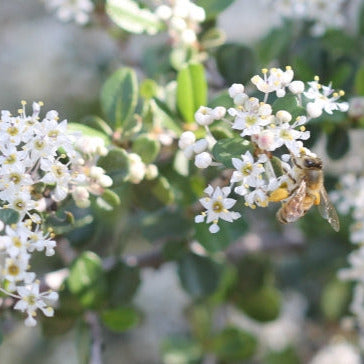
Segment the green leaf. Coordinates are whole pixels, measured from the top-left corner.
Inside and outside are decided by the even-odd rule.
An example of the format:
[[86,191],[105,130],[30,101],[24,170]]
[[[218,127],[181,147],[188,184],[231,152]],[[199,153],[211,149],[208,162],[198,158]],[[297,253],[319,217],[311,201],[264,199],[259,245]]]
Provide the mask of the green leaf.
[[113,131],[110,127],[104,120],[99,117],[95,115],[91,115],[85,117],[81,119],[81,124],[85,125],[102,133],[105,135],[110,136],[112,135]]
[[294,121],[298,116],[302,116],[306,114],[306,113],[305,109],[301,106],[298,105],[297,99],[294,95],[290,94],[287,94],[287,95],[281,98],[277,98],[272,105],[272,109],[274,114],[281,110],[284,110],[288,112],[292,115],[292,120]]
[[100,139],[104,140],[105,146],[108,146],[110,143],[110,138],[102,132],[99,131],[93,128],[83,124],[77,123],[68,123],[67,126],[67,130],[71,132],[80,132],[85,136],[102,138]]
[[261,40],[258,45],[258,51],[260,63],[264,67],[272,61],[280,58],[286,51],[289,46],[292,39],[292,33],[289,31],[291,27],[288,23],[285,23],[285,26],[273,29],[270,33]]
[[230,96],[228,92],[229,91],[223,91],[215,96],[209,103],[208,105],[210,108],[214,108],[218,106],[222,106],[226,108],[227,109],[234,106],[234,104],[233,100]]
[[121,184],[126,181],[129,175],[129,160],[127,152],[121,148],[115,148],[111,150],[107,155],[99,159],[98,165],[104,169],[108,175],[112,178],[113,182],[113,186],[117,186]]
[[224,43],[226,39],[226,35],[225,34],[221,29],[217,28],[210,28],[202,34],[200,41],[201,47],[204,49],[214,48],[220,46]]
[[146,33],[153,35],[160,31],[162,29],[163,25],[157,16],[149,10],[144,8],[142,10],[135,1],[129,0],[106,0],[106,11],[109,16],[119,27],[128,32],[137,34]]
[[238,137],[239,138],[228,138],[219,140],[214,146],[212,150],[213,155],[215,159],[219,162],[223,163],[227,168],[233,168],[232,158],[241,158],[241,155],[250,150],[251,152],[252,148],[250,143],[242,138]]
[[193,298],[198,299],[213,294],[218,287],[221,274],[221,266],[208,258],[191,253],[189,253],[182,258],[178,263],[178,272],[181,283],[183,287]]
[[104,325],[109,329],[116,332],[123,332],[132,328],[138,325],[140,321],[140,315],[135,309],[128,307],[120,307],[113,309],[103,310],[101,314],[101,318]]
[[194,63],[196,64],[190,64],[179,71],[177,77],[177,105],[180,112],[186,122],[190,123],[194,122],[194,114],[200,106],[206,105],[207,101],[207,84],[205,76],[205,72],[203,66],[200,64]]
[[238,329],[234,327],[226,327],[223,331],[216,335],[213,341],[213,345],[212,349],[219,359],[229,362],[233,362],[247,359],[253,356],[257,348],[257,342],[256,338],[249,333]]
[[280,159],[278,157],[274,156],[270,159],[272,166],[275,173],[276,177],[278,177],[284,174],[283,168],[282,167],[282,163]]
[[136,293],[140,283],[140,273],[138,267],[131,267],[122,262],[119,262],[107,273],[106,278],[108,282],[108,290],[109,304],[112,306],[124,305],[130,303],[130,302]]
[[88,364],[91,356],[91,348],[92,342],[91,335],[89,327],[85,322],[81,321],[77,328],[76,333],[76,338],[75,342],[77,350],[78,363],[81,364]]
[[219,125],[210,126],[210,130],[214,138],[217,140],[225,139],[230,138],[234,138],[235,135],[229,127],[223,123],[222,123]]
[[163,364],[198,364],[200,359],[202,356],[202,350],[198,343],[190,339],[183,337],[170,337],[164,340],[163,340],[161,348]]
[[5,225],[9,225],[17,223],[19,220],[20,216],[18,212],[12,209],[8,208],[0,208],[0,219]]
[[358,70],[355,77],[355,88],[358,95],[360,95],[364,96],[364,65],[362,65]]
[[236,83],[241,83],[246,84],[255,73],[256,68],[255,63],[255,59],[254,54],[251,49],[245,46],[231,43],[232,44],[225,44],[218,48],[216,54],[216,60],[218,69],[220,73],[224,78],[229,85]]
[[251,292],[240,299],[238,303],[238,307],[242,309],[247,315],[254,319],[258,321],[263,322],[271,321],[275,319],[279,316],[281,305],[281,297],[279,291],[273,287],[266,286],[261,289],[257,291]]
[[97,198],[96,201],[97,205],[102,209],[109,211],[113,210],[116,207],[120,205],[120,197],[113,191],[109,189],[105,189],[102,195]]
[[149,164],[153,162],[155,160],[159,153],[160,149],[160,143],[156,140],[150,136],[146,134],[141,134],[134,140],[132,148],[132,151],[140,156],[145,164]]
[[349,150],[350,146],[350,140],[348,130],[340,127],[336,127],[334,131],[327,136],[327,140],[326,149],[329,157],[334,160],[342,158]]
[[91,308],[96,308],[100,306],[105,298],[106,290],[106,282],[102,266],[101,259],[93,252],[88,251],[83,253],[72,263],[67,281],[70,292],[77,296],[84,307]]
[[178,210],[174,210],[167,208],[161,210],[147,215],[141,220],[141,230],[144,237],[152,242],[160,239],[181,238],[185,237],[190,231],[191,227],[191,223],[190,219],[186,219],[182,211]]
[[195,4],[203,8],[204,8],[206,15],[206,19],[209,20],[216,17],[220,13],[230,6],[235,0],[223,0],[225,1],[217,0],[197,0]]
[[140,95],[144,98],[148,100],[151,99],[156,96],[158,88],[158,87],[157,83],[152,79],[146,79],[141,83],[140,88]]
[[247,230],[247,224],[243,220],[239,220],[232,223],[223,222],[219,222],[220,230],[218,233],[213,234],[212,235],[208,229],[209,227],[206,223],[195,224],[195,239],[209,252],[213,253],[225,250],[229,245],[235,241],[244,234]]
[[359,23],[358,30],[360,36],[364,36],[364,4],[362,4],[360,9],[358,13],[358,19]]
[[333,321],[340,319],[347,311],[351,298],[351,288],[349,282],[344,282],[334,279],[327,284],[324,288],[322,293],[320,305],[322,311],[324,315],[328,320]]
[[124,127],[127,122],[131,119],[136,107],[138,99],[138,84],[136,75],[134,70],[130,68],[121,68],[108,78],[104,84],[101,91],[101,105],[104,113],[108,119],[108,123],[113,130],[120,127]]
[[277,352],[271,352],[266,355],[264,359],[263,364],[300,364],[301,362],[294,348],[290,347],[289,347],[285,349],[285,350]]
[[150,182],[152,183],[151,191],[155,197],[165,205],[169,205],[173,204],[174,200],[174,194],[170,184],[166,178],[162,176],[159,176],[158,178]]

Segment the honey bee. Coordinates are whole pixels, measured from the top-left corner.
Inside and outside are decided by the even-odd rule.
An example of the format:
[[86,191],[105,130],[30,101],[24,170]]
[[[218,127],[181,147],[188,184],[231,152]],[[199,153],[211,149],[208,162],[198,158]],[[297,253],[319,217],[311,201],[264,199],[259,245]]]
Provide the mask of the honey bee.
[[292,190],[289,198],[278,211],[276,215],[279,222],[284,223],[288,223],[296,221],[304,215],[313,205],[317,205],[321,216],[326,219],[335,231],[339,231],[340,225],[338,216],[334,206],[330,201],[326,190],[324,186],[324,180],[323,167],[321,159],[315,156],[302,154],[298,157],[292,156],[292,161],[294,165],[295,177],[290,176],[295,186]]

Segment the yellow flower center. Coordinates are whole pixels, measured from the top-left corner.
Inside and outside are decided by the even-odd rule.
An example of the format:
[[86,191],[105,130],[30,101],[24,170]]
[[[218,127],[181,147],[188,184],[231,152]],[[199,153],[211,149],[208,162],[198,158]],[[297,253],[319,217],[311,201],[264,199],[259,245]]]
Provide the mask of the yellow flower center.
[[58,134],[59,136],[59,131],[57,130],[51,130],[48,134],[49,137],[52,138],[57,138]]
[[17,276],[19,274],[20,270],[18,266],[17,265],[13,263],[14,264],[9,265],[8,268],[8,274],[13,276]]
[[16,184],[20,183],[21,179],[21,178],[20,174],[16,173],[11,173],[10,176],[10,180],[15,184]]
[[18,247],[18,248],[22,246],[22,245],[21,241],[19,237],[13,237],[12,241],[13,241],[14,246]]
[[212,208],[214,212],[219,213],[223,212],[224,208],[224,207],[221,201],[215,201],[213,204]]
[[255,124],[257,120],[256,116],[247,116],[245,119],[246,124],[249,126],[251,126]]
[[19,132],[18,128],[14,127],[16,126],[12,126],[7,129],[7,133],[12,136],[16,136]]
[[252,164],[250,163],[248,163],[241,168],[241,173],[245,176],[249,176],[251,174],[252,170]]
[[34,295],[30,295],[26,297],[25,300],[29,305],[35,305],[36,303],[36,297]]

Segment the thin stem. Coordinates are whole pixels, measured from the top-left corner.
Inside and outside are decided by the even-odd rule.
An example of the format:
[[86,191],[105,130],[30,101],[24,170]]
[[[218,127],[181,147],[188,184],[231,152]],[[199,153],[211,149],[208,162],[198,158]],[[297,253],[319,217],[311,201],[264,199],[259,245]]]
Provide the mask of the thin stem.
[[0,291],[6,294],[7,295],[17,299],[19,299],[22,297],[13,294],[0,287]]

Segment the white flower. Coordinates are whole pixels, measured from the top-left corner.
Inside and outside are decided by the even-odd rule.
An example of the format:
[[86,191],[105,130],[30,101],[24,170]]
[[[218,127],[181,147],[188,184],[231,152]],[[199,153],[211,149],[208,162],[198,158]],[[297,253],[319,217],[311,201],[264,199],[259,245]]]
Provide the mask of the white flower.
[[235,118],[232,127],[233,129],[242,130],[240,135],[242,136],[258,134],[261,132],[263,126],[265,126],[271,123],[274,117],[271,113],[271,108],[266,106],[266,104],[262,103],[261,104],[257,98],[250,98],[242,105],[242,109],[229,108],[228,113]]
[[355,280],[364,283],[364,247],[362,247],[354,251],[349,255],[348,259],[351,266],[350,268],[344,268],[340,270],[339,269],[338,275],[340,279],[345,280]]
[[26,326],[32,327],[36,325],[36,321],[34,318],[38,309],[42,311],[45,316],[50,317],[54,315],[54,311],[52,307],[48,306],[45,301],[54,301],[58,300],[58,293],[50,291],[42,293],[39,292],[39,283],[35,282],[30,286],[17,287],[17,291],[20,297],[20,299],[13,308],[29,315],[25,321]]
[[197,40],[197,35],[200,29],[199,24],[205,20],[206,15],[204,9],[198,6],[189,0],[167,0],[168,4],[163,4],[156,8],[155,13],[162,21],[166,22],[168,28],[168,32],[173,42],[176,47],[185,46],[191,46],[195,44]]
[[364,97],[362,96],[358,97],[354,97],[349,100],[349,104],[350,106],[348,112],[349,116],[353,117],[354,118],[360,118],[364,116]]
[[285,96],[285,87],[289,86],[293,79],[294,73],[290,66],[286,66],[286,72],[279,68],[271,68],[270,70],[264,69],[262,70],[263,74],[263,79],[258,74],[251,78],[252,83],[256,86],[259,91],[266,93],[276,92],[277,97],[281,97]]
[[208,167],[210,166],[212,162],[212,158],[210,154],[207,152],[203,152],[201,153],[196,155],[195,158],[195,163],[196,167],[203,169]]
[[138,154],[134,153],[130,153],[128,156],[129,162],[130,163],[129,174],[128,180],[132,183],[135,184],[139,184],[144,178],[146,170],[146,167],[141,158]]
[[320,350],[312,359],[309,364],[363,364],[358,350],[352,345],[346,342],[339,342],[337,343],[328,345]]
[[66,22],[74,20],[78,24],[82,25],[86,24],[89,20],[90,14],[94,8],[92,1],[88,0],[45,0],[49,8],[53,10],[56,10],[56,14],[58,18],[62,21]]
[[342,112],[346,112],[349,108],[349,103],[345,102],[340,103],[336,102],[340,97],[344,95],[344,91],[335,92],[335,90],[331,88],[331,84],[328,86],[324,86],[318,83],[319,78],[316,76],[314,81],[308,83],[310,87],[304,94],[305,97],[313,101],[307,104],[307,110],[311,117],[316,117],[320,116],[319,110],[324,111],[329,114],[333,114],[333,111],[338,110]]
[[210,197],[207,197],[200,199],[200,202],[206,210],[200,215],[196,216],[195,221],[197,223],[203,222],[205,217],[208,224],[212,222],[212,224],[209,229],[211,233],[215,233],[219,231],[218,223],[219,219],[221,219],[230,222],[234,221],[240,217],[240,213],[228,211],[236,204],[236,200],[228,197],[231,191],[230,188],[226,187],[222,188],[218,187],[214,190],[212,186],[208,186],[204,192]]
[[255,163],[253,157],[248,150],[244,155],[241,155],[241,159],[235,158],[232,159],[232,163],[235,169],[231,178],[231,183],[241,182],[244,186],[245,185],[252,187],[256,187],[264,183],[262,180],[262,174],[265,170],[263,164],[267,159],[266,155],[260,155]]

